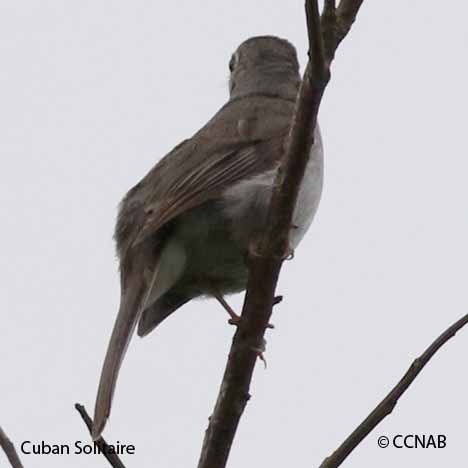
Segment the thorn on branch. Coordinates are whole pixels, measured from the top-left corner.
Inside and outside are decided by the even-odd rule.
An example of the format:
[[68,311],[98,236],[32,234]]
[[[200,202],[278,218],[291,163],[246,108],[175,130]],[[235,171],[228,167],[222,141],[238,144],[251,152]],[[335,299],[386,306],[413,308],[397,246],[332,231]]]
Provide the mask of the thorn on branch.
[[273,305],[276,305],[282,302],[283,300],[283,296],[281,295],[277,295],[279,296],[275,296],[273,301]]

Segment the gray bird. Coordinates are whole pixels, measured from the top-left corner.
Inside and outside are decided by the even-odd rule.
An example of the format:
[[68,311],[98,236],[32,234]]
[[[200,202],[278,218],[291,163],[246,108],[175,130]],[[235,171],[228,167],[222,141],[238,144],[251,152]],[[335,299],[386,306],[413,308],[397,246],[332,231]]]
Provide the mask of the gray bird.
[[[188,301],[201,296],[215,297],[230,314],[234,323],[239,319],[224,299],[224,295],[245,290],[248,272],[245,260],[249,249],[264,229],[275,173],[283,156],[300,83],[299,66],[294,46],[285,40],[270,36],[249,38],[239,46],[230,61],[229,100],[201,130],[177,146],[154,166],[144,178],[127,193],[120,205],[115,234],[121,274],[121,303],[106,354],[96,400],[93,433],[94,439],[100,435],[110,413],[111,403],[120,367],[129,342],[138,323],[138,336],[146,336],[167,317]],[[315,142],[301,187],[293,219],[290,242],[292,249],[299,243],[309,226],[316,211],[322,190],[323,154],[319,128],[315,132]]]

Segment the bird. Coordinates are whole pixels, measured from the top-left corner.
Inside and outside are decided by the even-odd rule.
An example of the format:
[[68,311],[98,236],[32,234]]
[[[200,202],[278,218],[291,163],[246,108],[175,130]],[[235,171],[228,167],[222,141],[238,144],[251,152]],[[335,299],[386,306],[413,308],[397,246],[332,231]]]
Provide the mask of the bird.
[[[230,313],[232,323],[237,324],[241,320],[227,302],[224,296],[245,290],[248,273],[247,259],[249,250],[264,230],[276,172],[285,155],[289,133],[301,80],[296,49],[288,40],[274,36],[256,36],[243,41],[230,58],[229,100],[198,132],[178,145],[158,162],[125,196],[120,204],[114,234],[120,266],[120,305],[105,357],[97,393],[92,434],[94,440],[99,438],[108,420],[117,379],[126,350],[136,329],[140,337],[146,336],[164,320],[186,303],[198,297],[215,298]],[[314,141],[299,192],[290,233],[291,249],[297,246],[312,222],[320,200],[323,182],[323,147],[318,124],[314,131]]]

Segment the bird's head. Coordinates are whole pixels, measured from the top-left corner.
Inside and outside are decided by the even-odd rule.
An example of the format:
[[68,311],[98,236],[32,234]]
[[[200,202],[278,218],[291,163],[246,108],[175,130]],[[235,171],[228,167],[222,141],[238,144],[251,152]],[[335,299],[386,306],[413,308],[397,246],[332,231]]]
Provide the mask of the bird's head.
[[295,48],[289,41],[273,36],[260,36],[250,38],[242,43],[233,54],[229,63],[230,75],[229,87],[231,98],[240,97],[250,94],[268,94],[295,99],[300,82],[299,65]]

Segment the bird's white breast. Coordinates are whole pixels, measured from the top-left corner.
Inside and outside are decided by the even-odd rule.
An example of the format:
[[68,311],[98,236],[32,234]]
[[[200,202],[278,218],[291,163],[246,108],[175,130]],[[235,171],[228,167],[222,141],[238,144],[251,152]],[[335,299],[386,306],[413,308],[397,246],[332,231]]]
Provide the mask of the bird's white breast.
[[[293,249],[297,246],[310,226],[318,207],[321,195],[323,183],[323,146],[319,128],[317,126],[314,137],[314,141],[309,160],[300,189],[296,206],[293,217],[293,225],[298,226],[291,230],[290,242]],[[270,202],[273,184],[277,170],[272,170],[265,173],[239,182],[224,192],[225,207],[224,212],[234,223],[245,223],[252,213],[266,212]]]

